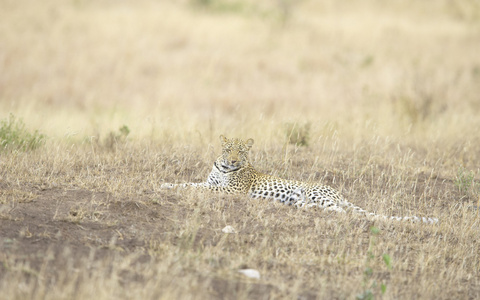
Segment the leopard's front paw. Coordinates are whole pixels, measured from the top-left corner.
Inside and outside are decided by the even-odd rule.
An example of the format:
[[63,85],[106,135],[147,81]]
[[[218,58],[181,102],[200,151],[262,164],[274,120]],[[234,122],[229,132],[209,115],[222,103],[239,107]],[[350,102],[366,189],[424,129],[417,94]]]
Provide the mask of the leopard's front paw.
[[163,183],[160,185],[160,189],[172,189],[176,186],[174,184],[170,183]]

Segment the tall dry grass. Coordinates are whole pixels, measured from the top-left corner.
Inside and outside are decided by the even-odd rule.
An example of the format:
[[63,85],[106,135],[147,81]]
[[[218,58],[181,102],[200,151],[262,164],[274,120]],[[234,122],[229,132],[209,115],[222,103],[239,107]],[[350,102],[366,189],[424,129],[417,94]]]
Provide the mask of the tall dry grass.
[[[478,185],[475,180],[466,186],[465,174],[478,174],[480,137],[480,69],[479,8],[475,1],[392,1],[384,4],[374,0],[337,2],[327,1],[188,1],[119,3],[111,1],[0,1],[0,119],[12,113],[23,120],[29,129],[47,134],[46,144],[32,152],[0,152],[0,202],[1,290],[5,298],[152,298],[352,298],[367,291],[374,281],[373,294],[381,296],[380,283],[388,286],[383,298],[479,298]],[[157,191],[160,182],[204,181],[219,150],[218,135],[256,139],[250,159],[259,170],[286,178],[326,183],[340,190],[351,202],[381,214],[433,216],[442,220],[438,227],[415,224],[373,223],[356,216],[331,214],[315,210],[305,211],[240,197]],[[292,133],[297,128],[308,130],[308,147],[290,144]],[[257,268],[263,277],[257,281],[239,276],[238,268]],[[227,236],[220,231],[226,225],[232,225],[239,233]],[[390,254],[393,268],[387,269],[380,256]],[[33,221],[29,212],[37,207],[40,221]],[[125,125],[131,130],[127,137],[118,129]],[[373,225],[381,230],[376,236],[369,230]],[[56,227],[73,235],[57,235]],[[23,254],[29,244],[36,251]],[[22,229],[14,232],[3,229],[17,227]],[[373,275],[363,274],[369,266]]]

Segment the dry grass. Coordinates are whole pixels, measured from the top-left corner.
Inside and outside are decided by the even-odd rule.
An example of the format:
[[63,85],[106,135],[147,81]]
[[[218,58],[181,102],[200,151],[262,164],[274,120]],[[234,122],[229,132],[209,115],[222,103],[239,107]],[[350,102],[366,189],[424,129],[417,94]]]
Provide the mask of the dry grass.
[[[37,150],[25,152],[11,149],[0,153],[0,291],[8,299],[99,299],[352,298],[367,291],[374,281],[373,295],[389,299],[463,299],[480,297],[479,194],[478,179],[480,160],[480,55],[480,10],[476,1],[348,1],[340,3],[329,1],[199,1],[117,3],[112,1],[0,1],[0,117],[3,121],[12,113],[23,120],[28,130],[44,133],[48,138]],[[287,178],[326,183],[340,190],[351,202],[381,214],[432,216],[442,220],[438,226],[403,223],[370,222],[358,216],[292,209],[273,203],[251,200],[243,196],[199,195],[192,192],[158,191],[161,182],[204,181],[219,150],[218,135],[256,139],[250,160],[259,170]],[[259,280],[249,279],[236,272],[242,268],[255,268],[262,274]],[[391,270],[382,261],[383,253],[392,257]],[[225,234],[220,230],[230,224],[238,233]],[[378,235],[371,233],[371,226],[381,229]],[[380,283],[388,287],[382,297]]]

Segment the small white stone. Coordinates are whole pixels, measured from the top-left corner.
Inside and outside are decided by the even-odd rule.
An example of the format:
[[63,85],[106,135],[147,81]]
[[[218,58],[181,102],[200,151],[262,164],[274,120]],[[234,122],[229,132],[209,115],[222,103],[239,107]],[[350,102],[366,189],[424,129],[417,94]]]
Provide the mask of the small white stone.
[[259,271],[258,271],[254,269],[242,269],[238,271],[238,272],[250,278],[259,279],[260,279],[260,275]]
[[222,232],[227,233],[236,233],[235,229],[232,226],[228,225],[222,229]]

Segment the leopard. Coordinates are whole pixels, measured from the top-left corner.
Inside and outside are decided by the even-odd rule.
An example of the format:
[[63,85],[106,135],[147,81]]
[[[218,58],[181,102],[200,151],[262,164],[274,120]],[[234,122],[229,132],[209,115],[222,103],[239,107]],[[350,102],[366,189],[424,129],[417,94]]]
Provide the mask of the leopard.
[[217,192],[228,194],[243,194],[255,199],[263,199],[275,201],[298,208],[318,208],[328,211],[343,213],[351,211],[357,214],[361,214],[373,219],[381,219],[399,221],[421,222],[429,224],[437,224],[439,219],[431,217],[403,216],[387,216],[368,211],[348,201],[335,189],[327,185],[280,178],[276,176],[265,174],[256,170],[249,161],[249,152],[255,141],[250,138],[245,141],[237,138],[230,139],[220,134],[220,139],[222,147],[222,154],[215,160],[211,171],[206,181],[198,183],[193,182],[181,183],[164,183],[160,185],[160,189],[184,189],[191,188],[201,190]]

